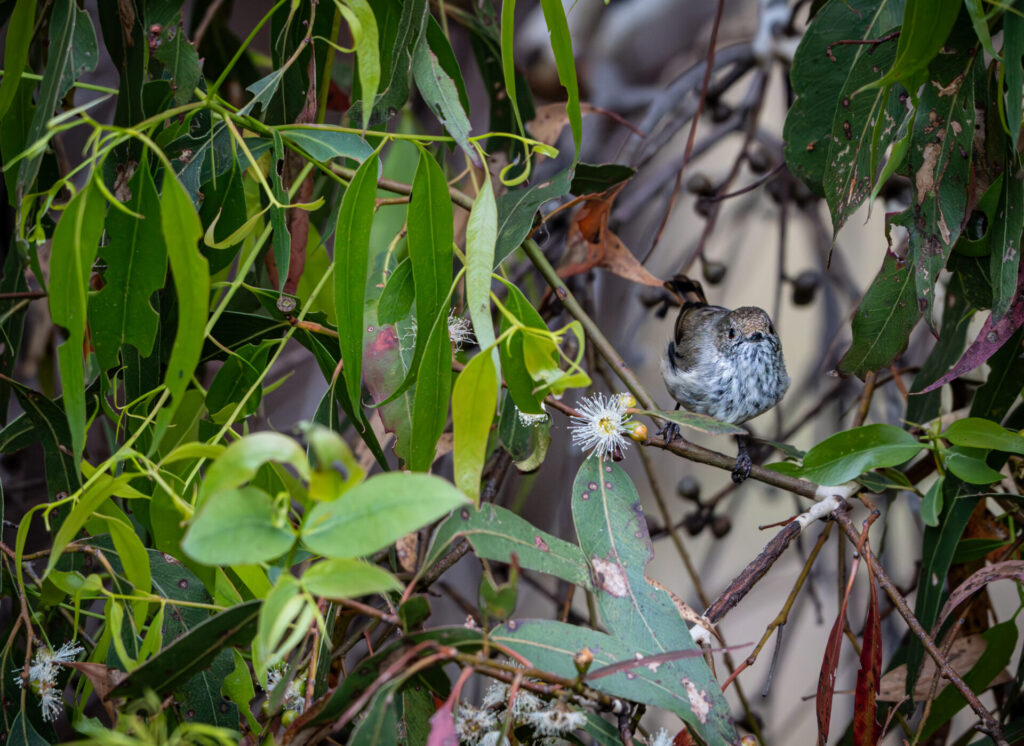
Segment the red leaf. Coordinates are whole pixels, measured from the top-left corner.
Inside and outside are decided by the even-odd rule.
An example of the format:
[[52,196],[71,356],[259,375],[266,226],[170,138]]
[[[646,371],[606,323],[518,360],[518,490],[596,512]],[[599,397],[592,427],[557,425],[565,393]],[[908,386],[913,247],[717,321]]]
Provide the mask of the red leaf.
[[830,633],[823,658],[820,673],[816,701],[816,710],[819,730],[818,740],[819,746],[825,746],[829,731],[832,702],[834,694],[836,671],[840,655],[848,603],[859,564],[859,559],[854,559],[839,613]]
[[919,393],[927,393],[978,367],[985,362],[1007,342],[1024,323],[1024,262],[1022,262],[1019,270],[1017,290],[1014,300],[1005,316],[994,324],[991,315],[985,322],[978,336],[951,370]]
[[881,729],[877,721],[877,710],[876,697],[879,690],[881,675],[882,651],[880,623],[876,582],[873,574],[869,571],[870,589],[869,604],[865,623],[860,660],[860,667],[856,684],[853,729],[853,741],[856,746],[874,746],[881,738]]

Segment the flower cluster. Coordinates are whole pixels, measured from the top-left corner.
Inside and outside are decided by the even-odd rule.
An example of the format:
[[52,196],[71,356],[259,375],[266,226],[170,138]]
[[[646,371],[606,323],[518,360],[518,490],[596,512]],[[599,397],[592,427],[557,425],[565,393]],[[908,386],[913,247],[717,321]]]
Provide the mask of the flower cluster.
[[[466,703],[460,703],[456,719],[456,730],[460,743],[472,746],[506,746],[510,742],[503,734],[503,721],[508,712],[510,689],[509,685],[502,683],[493,683],[487,690],[479,708]],[[570,707],[563,702],[547,702],[528,690],[519,689],[511,705],[512,727],[529,726],[538,740],[534,743],[549,743],[558,737],[583,728],[586,723],[586,713]]]
[[[305,674],[291,680],[287,685],[283,699],[283,704],[285,709],[301,714],[305,707],[305,698],[304,694]],[[267,674],[267,685],[265,690],[269,693],[274,691],[281,681],[285,671],[285,663],[280,663],[268,669]]]
[[[65,642],[56,652],[47,646],[39,647],[28,670],[27,683],[30,689],[40,697],[40,706],[44,720],[52,721],[62,712],[63,706],[62,694],[57,687],[57,678],[61,664],[72,662],[84,649],[75,642]],[[18,669],[14,681],[20,687],[25,685],[25,678],[22,673],[23,669]]]
[[578,416],[573,416],[569,425],[572,435],[572,442],[580,446],[582,450],[596,456],[601,460],[621,454],[628,444],[626,436],[635,438],[641,428],[646,436],[646,427],[632,421],[628,409],[636,406],[636,401],[630,394],[618,394],[606,396],[599,393],[581,400],[577,406]]

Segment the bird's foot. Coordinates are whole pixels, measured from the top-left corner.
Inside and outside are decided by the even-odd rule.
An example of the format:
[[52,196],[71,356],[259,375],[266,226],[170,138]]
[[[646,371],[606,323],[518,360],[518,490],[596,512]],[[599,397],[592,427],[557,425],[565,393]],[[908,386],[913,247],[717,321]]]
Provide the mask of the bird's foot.
[[752,463],[750,456],[745,451],[737,456],[737,459],[731,475],[732,481],[737,484],[743,483],[749,476],[751,471]]
[[664,437],[667,443],[671,443],[675,440],[681,437],[679,425],[673,422],[667,422],[656,434],[660,437]]
[[743,483],[750,475],[752,464],[747,445],[747,436],[743,435],[737,435],[736,439],[738,451],[736,462],[731,476],[734,483],[739,484]]

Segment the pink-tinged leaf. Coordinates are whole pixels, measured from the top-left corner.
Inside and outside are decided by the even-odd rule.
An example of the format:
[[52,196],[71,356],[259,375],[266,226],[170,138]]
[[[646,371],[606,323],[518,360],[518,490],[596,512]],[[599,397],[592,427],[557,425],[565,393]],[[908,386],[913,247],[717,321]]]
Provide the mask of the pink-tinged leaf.
[[458,746],[459,740],[456,733],[451,699],[437,710],[430,720],[431,729],[427,741],[427,746]]
[[826,746],[828,737],[837,666],[840,656],[848,602],[860,561],[855,559],[852,565],[846,589],[837,618],[830,632],[820,671],[816,702],[816,711],[818,723],[818,746]]
[[881,729],[877,720],[877,704],[876,700],[881,678],[882,644],[877,589],[874,575],[869,572],[870,588],[869,604],[865,624],[860,661],[855,693],[855,705],[853,725],[853,741],[856,746],[873,746],[880,741]]
[[1000,580],[1013,578],[1024,585],[1024,561],[1014,560],[1001,562],[986,566],[971,575],[951,593],[939,616],[937,626],[941,626],[945,621],[951,612],[972,595],[990,583]]
[[1024,262],[1019,269],[1016,296],[1007,313],[994,324],[991,316],[987,319],[978,336],[951,370],[920,392],[925,393],[932,391],[981,365],[1000,349],[1024,324]]
[[[401,344],[396,326],[373,326],[373,331],[367,332],[363,354],[363,377],[374,402],[381,402],[398,387],[406,374],[401,355]],[[393,401],[378,408],[381,419],[387,431],[392,432],[396,438],[394,449],[396,454],[406,462],[409,457],[413,394],[410,389]]]

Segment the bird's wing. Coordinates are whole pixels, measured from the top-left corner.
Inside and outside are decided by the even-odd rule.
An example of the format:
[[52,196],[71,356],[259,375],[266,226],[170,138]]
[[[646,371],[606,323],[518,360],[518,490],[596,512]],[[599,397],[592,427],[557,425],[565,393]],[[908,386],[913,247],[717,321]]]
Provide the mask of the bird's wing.
[[685,306],[681,309],[676,321],[674,337],[675,345],[675,366],[685,371],[692,369],[699,361],[702,352],[701,346],[715,343],[712,338],[700,341],[697,336],[698,330],[707,325],[712,324],[724,314],[728,313],[727,309],[717,306],[696,305]]

